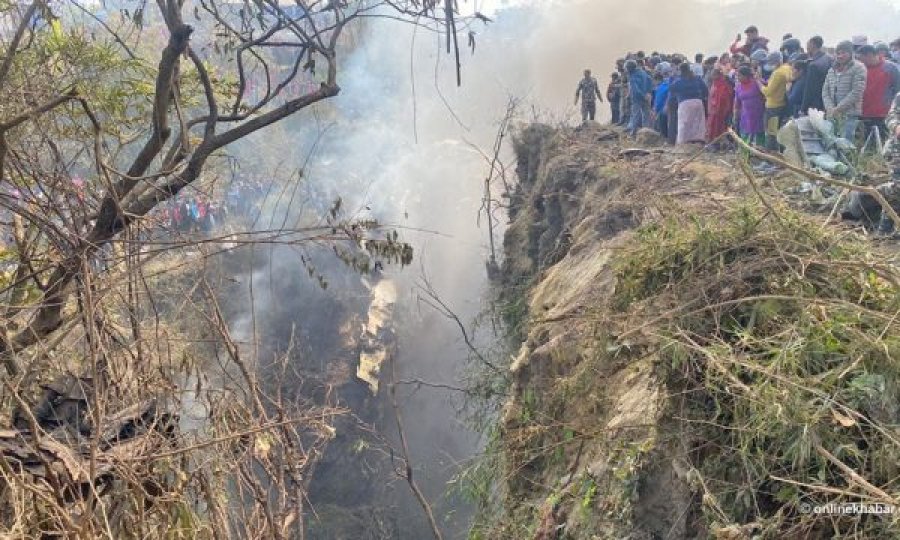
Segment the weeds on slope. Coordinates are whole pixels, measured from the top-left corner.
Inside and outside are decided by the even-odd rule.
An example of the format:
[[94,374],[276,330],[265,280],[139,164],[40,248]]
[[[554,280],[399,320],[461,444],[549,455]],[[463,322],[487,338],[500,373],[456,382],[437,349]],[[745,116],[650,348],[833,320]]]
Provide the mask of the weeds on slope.
[[[873,251],[856,236],[818,225],[806,217],[784,209],[776,216],[755,207],[743,206],[726,215],[700,218],[672,217],[639,230],[632,248],[621,258],[614,307],[626,321],[617,339],[658,350],[663,376],[670,393],[668,408],[674,435],[679,436],[689,481],[702,508],[693,527],[723,538],[887,538],[900,536],[900,273],[886,254]],[[882,504],[871,509],[895,507],[894,514],[841,513],[835,509],[848,503]]]

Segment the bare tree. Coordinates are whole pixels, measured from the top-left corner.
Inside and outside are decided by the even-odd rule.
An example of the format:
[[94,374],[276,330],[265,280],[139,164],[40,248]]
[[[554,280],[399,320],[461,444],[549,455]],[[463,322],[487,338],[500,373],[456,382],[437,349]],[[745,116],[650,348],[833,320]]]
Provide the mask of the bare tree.
[[[238,5],[217,0],[124,2],[117,11],[101,15],[76,0],[53,5],[36,0],[26,6],[12,3],[0,5],[0,47],[0,211],[9,271],[0,281],[3,314],[0,357],[6,372],[0,396],[9,429],[0,430],[0,525],[5,533],[24,536],[125,538],[153,536],[302,538],[305,492],[313,462],[333,435],[330,419],[346,411],[332,405],[303,403],[259,382],[258,359],[232,335],[222,307],[206,272],[163,264],[166,252],[190,245],[204,262],[216,253],[258,241],[295,246],[344,243],[349,249],[408,264],[410,249],[374,223],[343,220],[338,204],[320,225],[230,235],[226,238],[158,239],[155,211],[186,189],[200,189],[227,147],[340,93],[340,52],[351,46],[345,38],[354,25],[371,18],[392,17],[447,33],[448,46],[456,43],[457,14],[451,1],[302,1],[288,7],[276,0],[256,0]],[[293,369],[289,352],[276,357],[265,371],[283,381]]]

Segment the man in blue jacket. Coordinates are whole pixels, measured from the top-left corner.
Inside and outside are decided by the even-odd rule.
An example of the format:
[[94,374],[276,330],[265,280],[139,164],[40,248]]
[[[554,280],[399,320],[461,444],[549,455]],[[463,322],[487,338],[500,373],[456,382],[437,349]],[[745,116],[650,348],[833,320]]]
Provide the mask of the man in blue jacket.
[[651,104],[653,92],[653,83],[649,74],[643,69],[638,67],[637,63],[633,60],[629,60],[626,64],[626,68],[628,75],[631,103],[631,121],[629,125],[629,131],[632,136],[636,135],[637,131],[642,128],[650,126],[651,120]]
[[658,83],[654,92],[654,104],[653,109],[656,119],[656,130],[664,137],[668,138],[668,123],[667,104],[670,80],[669,78],[671,71],[670,63],[662,62],[657,68],[657,73],[655,79],[658,79]]

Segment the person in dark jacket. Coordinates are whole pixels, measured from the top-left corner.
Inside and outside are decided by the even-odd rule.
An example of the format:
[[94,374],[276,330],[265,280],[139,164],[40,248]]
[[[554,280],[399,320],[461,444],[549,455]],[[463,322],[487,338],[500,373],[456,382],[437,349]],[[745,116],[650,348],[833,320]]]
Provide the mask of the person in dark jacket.
[[808,61],[804,59],[796,60],[792,63],[792,80],[788,95],[788,112],[789,116],[795,118],[801,115],[803,99],[806,91],[806,85],[808,81]]
[[607,88],[607,99],[610,105],[612,118],[610,122],[614,125],[618,125],[620,121],[620,102],[622,89],[621,78],[618,72],[616,72],[611,74],[611,81]]
[[709,94],[708,89],[701,78],[695,76],[690,65],[685,63],[680,66],[680,79],[669,86],[669,103],[677,104],[678,125],[676,143],[680,144],[696,142],[705,142],[706,136],[706,103]]
[[[678,105],[677,101],[671,100],[667,94],[666,103],[666,116],[668,121],[667,132],[667,138],[669,143],[673,145],[677,143],[678,124]],[[668,78],[669,88],[676,82],[680,80],[681,66],[685,61],[682,57],[676,55],[672,58],[671,67],[671,76]]]
[[823,50],[824,42],[820,36],[815,36],[807,42],[807,53],[809,57],[805,87],[799,111],[801,115],[806,115],[809,109],[824,111],[822,92],[826,76],[833,64],[834,58]]

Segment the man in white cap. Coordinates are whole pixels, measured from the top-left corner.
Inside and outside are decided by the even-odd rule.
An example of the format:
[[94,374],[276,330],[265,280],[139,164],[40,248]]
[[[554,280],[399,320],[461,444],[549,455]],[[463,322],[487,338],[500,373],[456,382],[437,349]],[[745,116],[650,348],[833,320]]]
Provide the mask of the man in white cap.
[[859,119],[862,113],[863,96],[866,88],[867,70],[863,64],[853,59],[853,44],[849,41],[843,41],[837,45],[834,64],[826,76],[822,92],[823,101],[827,118],[836,123],[837,133],[850,141],[854,140]]

